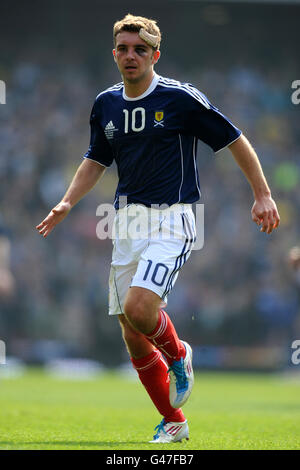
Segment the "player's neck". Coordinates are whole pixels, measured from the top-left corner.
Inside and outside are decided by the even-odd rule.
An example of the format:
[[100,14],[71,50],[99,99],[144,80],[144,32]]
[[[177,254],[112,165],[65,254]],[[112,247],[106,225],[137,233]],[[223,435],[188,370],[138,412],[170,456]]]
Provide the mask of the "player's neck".
[[135,98],[142,95],[150,86],[155,74],[153,69],[146,77],[137,82],[129,82],[126,80],[124,80],[124,84],[126,96],[130,98]]

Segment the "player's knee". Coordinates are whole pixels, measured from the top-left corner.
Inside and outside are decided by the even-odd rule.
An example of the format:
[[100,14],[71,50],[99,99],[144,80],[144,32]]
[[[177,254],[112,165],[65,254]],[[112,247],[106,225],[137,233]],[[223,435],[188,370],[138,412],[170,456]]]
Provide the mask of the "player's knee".
[[125,303],[124,308],[124,312],[126,316],[131,324],[132,325],[139,330],[139,329],[143,327],[143,325],[145,317],[146,308],[147,308],[144,303],[144,302],[136,300],[129,300]]
[[126,317],[133,328],[144,334],[147,334],[154,329],[157,322],[157,319],[159,304],[161,300],[157,295],[152,292],[145,289],[139,288],[132,288],[126,298],[124,305],[124,312]]

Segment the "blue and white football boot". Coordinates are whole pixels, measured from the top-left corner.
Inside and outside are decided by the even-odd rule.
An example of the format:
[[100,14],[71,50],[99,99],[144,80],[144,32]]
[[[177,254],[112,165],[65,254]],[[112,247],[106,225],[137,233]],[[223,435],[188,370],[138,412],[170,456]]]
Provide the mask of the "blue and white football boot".
[[183,406],[189,397],[191,393],[193,387],[194,381],[194,377],[192,365],[192,350],[189,344],[183,341],[181,342],[185,347],[186,351],[186,355],[178,361],[174,361],[170,367],[168,371],[170,376],[169,397],[170,403],[173,408],[179,408]]

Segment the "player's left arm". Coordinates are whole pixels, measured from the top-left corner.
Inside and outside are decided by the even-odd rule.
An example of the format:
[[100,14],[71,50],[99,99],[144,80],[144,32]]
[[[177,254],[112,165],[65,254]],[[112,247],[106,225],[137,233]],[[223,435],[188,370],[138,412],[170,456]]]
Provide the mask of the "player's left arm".
[[251,211],[252,219],[257,225],[261,225],[261,231],[269,234],[280,224],[280,216],[275,202],[271,196],[271,192],[262,169],[259,159],[255,151],[245,136],[241,135],[237,140],[228,146],[232,153],[235,160],[245,175],[251,186],[255,200]]

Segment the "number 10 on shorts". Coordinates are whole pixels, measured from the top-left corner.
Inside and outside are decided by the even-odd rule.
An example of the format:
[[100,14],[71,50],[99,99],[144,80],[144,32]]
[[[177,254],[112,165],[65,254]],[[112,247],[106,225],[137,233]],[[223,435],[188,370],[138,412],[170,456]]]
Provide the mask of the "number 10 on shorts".
[[146,281],[150,275],[150,271],[152,272],[151,279],[151,280],[154,284],[158,286],[162,286],[164,283],[167,275],[169,271],[169,269],[166,265],[162,263],[158,263],[151,269],[153,264],[153,260],[147,260],[148,264],[144,275],[143,280]]

